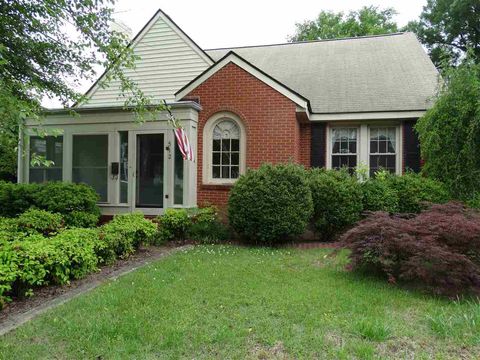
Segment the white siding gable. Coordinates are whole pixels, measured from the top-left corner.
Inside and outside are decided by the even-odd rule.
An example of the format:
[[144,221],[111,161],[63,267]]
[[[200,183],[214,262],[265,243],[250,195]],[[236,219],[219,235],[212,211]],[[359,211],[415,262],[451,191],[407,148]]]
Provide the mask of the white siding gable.
[[[209,57],[167,16],[159,10],[132,43],[135,55],[141,57],[137,61],[135,69],[126,69],[125,73],[131,79],[136,82],[146,95],[153,96],[157,101],[162,99],[173,101],[175,92],[181,88],[205,70],[213,63]],[[88,107],[120,106],[124,104],[125,99],[120,97],[119,80],[113,80],[108,87],[103,88],[99,85],[102,79],[88,91],[89,100],[80,106]]]

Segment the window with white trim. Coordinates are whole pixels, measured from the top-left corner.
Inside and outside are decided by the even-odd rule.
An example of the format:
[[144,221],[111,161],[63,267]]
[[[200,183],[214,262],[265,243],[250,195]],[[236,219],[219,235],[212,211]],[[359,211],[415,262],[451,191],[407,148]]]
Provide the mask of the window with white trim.
[[370,176],[373,177],[376,171],[383,169],[392,173],[396,173],[397,150],[396,131],[396,127],[370,127],[369,146],[369,158]]
[[[63,155],[63,136],[46,136],[42,137],[38,136],[30,136],[30,157],[29,180],[30,183],[41,183],[49,181],[62,181]],[[42,157],[42,159],[52,163],[48,166],[42,163],[37,166],[32,166],[32,160],[35,156]]]
[[234,113],[224,111],[214,114],[205,124],[203,131],[203,162],[202,171],[204,184],[221,185],[227,185],[232,184],[245,172],[246,164],[246,135],[245,128],[241,119]]
[[331,129],[331,168],[336,169],[347,168],[350,172],[354,171],[357,165],[358,151],[358,129],[353,127],[345,128],[336,127]]
[[239,177],[240,155],[240,129],[237,123],[230,119],[224,119],[217,123],[213,129],[212,144],[212,166],[211,170],[213,179],[236,179]]

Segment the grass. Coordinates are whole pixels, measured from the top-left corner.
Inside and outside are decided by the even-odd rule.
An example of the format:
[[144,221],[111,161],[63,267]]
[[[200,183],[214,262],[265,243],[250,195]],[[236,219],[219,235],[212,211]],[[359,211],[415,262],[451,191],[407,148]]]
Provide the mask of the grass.
[[278,359],[301,358],[343,359],[410,358],[421,359],[478,358],[480,354],[480,306],[477,301],[451,302],[400,289],[376,279],[366,279],[345,271],[346,254],[330,255],[331,251],[323,249],[307,250],[245,248],[229,246],[201,246],[178,253],[138,270],[54,309],[0,338],[0,359],[76,358],[103,359],[133,358],[138,359]]

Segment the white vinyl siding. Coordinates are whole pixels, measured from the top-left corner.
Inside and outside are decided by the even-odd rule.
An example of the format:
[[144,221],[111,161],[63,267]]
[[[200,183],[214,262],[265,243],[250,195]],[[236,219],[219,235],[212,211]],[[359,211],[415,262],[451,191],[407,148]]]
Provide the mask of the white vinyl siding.
[[[164,99],[173,102],[175,93],[181,88],[205,70],[209,65],[204,56],[202,57],[192,44],[181,35],[180,30],[159,14],[153,24],[147,27],[144,35],[140,34],[138,41],[134,46],[134,53],[141,58],[136,63],[136,69],[126,69],[124,74],[137,83],[147,96],[152,96],[158,100]],[[120,106],[124,104],[125,99],[120,97],[119,81],[113,80],[107,88],[98,87],[92,88],[91,97],[86,104],[82,105],[87,107]]]

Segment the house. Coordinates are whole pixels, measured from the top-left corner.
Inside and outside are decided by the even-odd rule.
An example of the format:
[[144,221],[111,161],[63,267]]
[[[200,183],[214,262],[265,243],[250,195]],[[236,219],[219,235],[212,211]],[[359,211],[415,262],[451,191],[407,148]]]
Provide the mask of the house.
[[[408,168],[418,172],[420,165],[418,141],[413,130],[414,123],[430,106],[437,87],[438,72],[412,32],[343,39],[207,50],[202,49],[163,12],[159,10],[131,42],[135,54],[140,56],[135,70],[126,71],[140,86],[147,95],[167,100],[175,117],[181,121],[195,152],[195,161],[184,161],[175,144],[175,137],[165,114],[159,114],[155,121],[137,124],[132,113],[123,109],[124,100],[118,97],[118,83],[113,81],[105,88],[96,83],[87,93],[89,101],[75,108],[79,115],[74,117],[68,109],[50,110],[45,121],[45,128],[61,129],[62,136],[37,137],[32,129],[39,124],[27,122],[27,136],[21,141],[25,151],[19,150],[19,182],[38,182],[58,180],[88,183],[98,191],[103,214],[110,215],[138,209],[153,216],[168,207],[189,207],[205,203],[225,205],[232,183],[249,168],[256,168],[264,162],[275,163],[293,161],[309,167],[339,168],[345,165],[351,169],[363,163],[372,173],[381,167],[399,175]],[[42,154],[55,163],[50,167],[30,167],[30,153]]]

